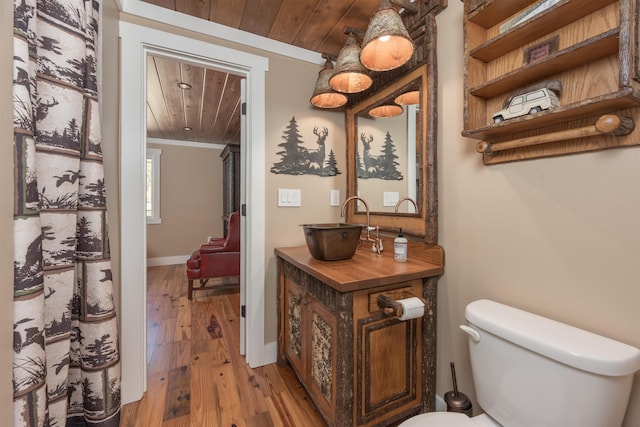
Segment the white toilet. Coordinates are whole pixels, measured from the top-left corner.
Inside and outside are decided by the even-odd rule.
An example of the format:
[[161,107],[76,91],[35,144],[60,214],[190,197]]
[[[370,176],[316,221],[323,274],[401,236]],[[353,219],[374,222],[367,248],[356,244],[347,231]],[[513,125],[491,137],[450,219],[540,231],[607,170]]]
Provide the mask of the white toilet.
[[574,427],[613,427],[621,425],[626,411],[634,374],[640,367],[640,349],[552,320],[489,300],[477,300],[466,307],[467,325],[460,326],[469,336],[470,358],[478,403],[486,413],[472,418],[460,413],[440,412],[421,414],[407,420],[398,427]]

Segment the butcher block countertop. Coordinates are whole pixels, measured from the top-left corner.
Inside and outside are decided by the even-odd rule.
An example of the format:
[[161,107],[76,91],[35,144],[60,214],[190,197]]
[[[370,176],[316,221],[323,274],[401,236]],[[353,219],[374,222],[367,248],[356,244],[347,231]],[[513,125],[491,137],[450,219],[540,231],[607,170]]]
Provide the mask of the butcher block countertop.
[[393,240],[385,241],[383,245],[386,249],[381,257],[364,247],[359,249],[351,259],[335,261],[323,261],[313,258],[306,246],[275,248],[276,255],[325,283],[339,292],[349,292],[387,285],[410,280],[442,275],[444,271],[444,251],[439,245],[427,245],[421,242],[409,242],[408,258],[407,262],[395,262],[393,254]]

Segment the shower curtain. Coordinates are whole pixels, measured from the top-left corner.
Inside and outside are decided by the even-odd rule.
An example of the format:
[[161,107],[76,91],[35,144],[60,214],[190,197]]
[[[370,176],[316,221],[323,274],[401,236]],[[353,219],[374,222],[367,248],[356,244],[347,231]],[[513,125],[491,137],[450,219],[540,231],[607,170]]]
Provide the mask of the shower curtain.
[[[120,413],[120,360],[109,248],[102,154],[96,59],[100,0],[14,0],[13,102],[14,108],[14,287],[13,364],[14,426],[118,426]],[[9,414],[5,414],[4,426],[9,424]]]

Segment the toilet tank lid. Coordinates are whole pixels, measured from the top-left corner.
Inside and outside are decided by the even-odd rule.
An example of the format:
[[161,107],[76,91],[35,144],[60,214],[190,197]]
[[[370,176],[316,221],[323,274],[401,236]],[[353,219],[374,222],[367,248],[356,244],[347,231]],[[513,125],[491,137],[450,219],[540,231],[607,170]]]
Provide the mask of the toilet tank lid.
[[466,308],[466,319],[474,325],[486,331],[527,349],[578,369],[602,375],[621,376],[631,374],[640,369],[640,350],[634,347],[594,333],[490,300],[483,299],[468,304]]

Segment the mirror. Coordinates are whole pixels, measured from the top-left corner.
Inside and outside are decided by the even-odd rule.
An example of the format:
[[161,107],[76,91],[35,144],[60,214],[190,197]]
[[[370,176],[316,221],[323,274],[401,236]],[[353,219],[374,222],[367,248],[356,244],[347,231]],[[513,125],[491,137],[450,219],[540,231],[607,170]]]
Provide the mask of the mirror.
[[[356,141],[356,193],[367,201],[371,212],[388,213],[395,213],[397,203],[398,213],[418,214],[422,196],[417,192],[417,157],[420,153],[418,133],[420,125],[420,78],[403,88],[355,115]],[[394,101],[399,97],[407,98],[407,94],[414,94],[409,104],[400,105]],[[364,207],[360,204],[357,211],[361,211]],[[410,198],[416,205],[405,198]]]
[[[435,178],[435,129],[436,123],[435,78],[429,76],[426,64],[417,68],[398,78],[367,98],[347,109],[347,144],[348,196],[358,195],[366,201],[370,209],[370,221],[372,226],[380,226],[383,231],[396,233],[402,227],[405,234],[424,238],[428,242],[437,242]],[[378,106],[398,105],[395,101],[398,96],[411,92],[418,99],[411,105],[403,105],[401,114],[394,117],[374,117]],[[359,202],[350,204],[347,208],[347,222],[366,223],[365,206]],[[395,212],[396,202],[408,196],[416,203],[416,209],[410,201],[400,202],[399,211]]]

